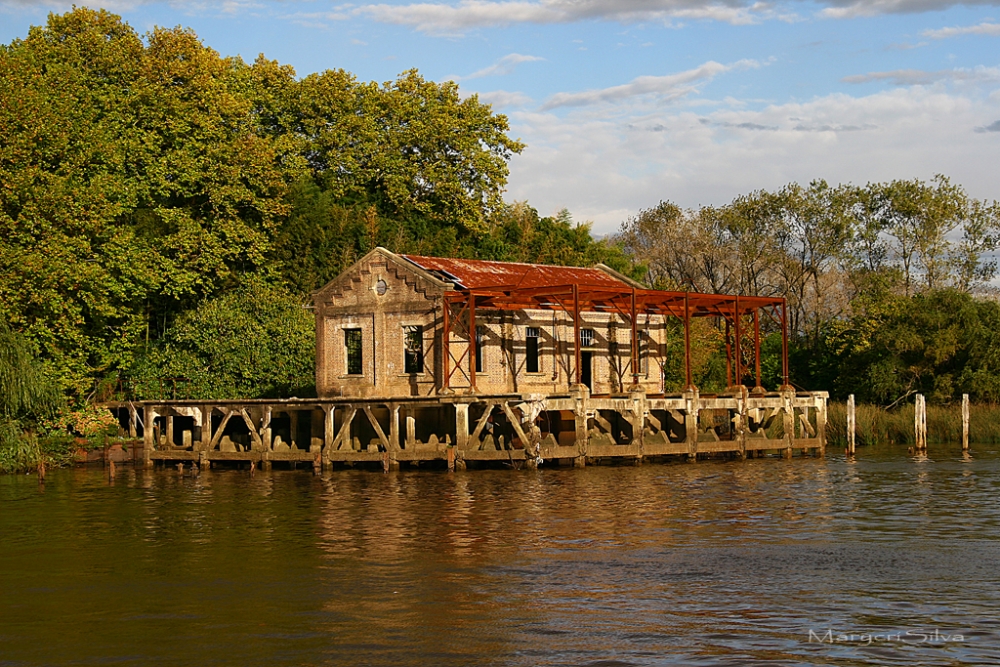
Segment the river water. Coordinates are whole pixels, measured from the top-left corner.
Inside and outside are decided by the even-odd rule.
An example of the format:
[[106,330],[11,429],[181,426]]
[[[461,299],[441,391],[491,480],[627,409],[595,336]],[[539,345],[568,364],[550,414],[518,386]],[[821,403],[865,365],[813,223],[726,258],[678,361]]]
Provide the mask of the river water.
[[43,665],[634,665],[1000,665],[1000,454],[992,447],[974,448],[970,460],[951,448],[919,461],[898,449],[865,451],[853,463],[833,454],[827,458],[528,470],[379,472],[339,471],[318,477],[302,471],[214,471],[191,477],[169,470],[120,470],[111,482],[100,468],[53,470],[42,490],[33,476],[0,476],[0,666]]

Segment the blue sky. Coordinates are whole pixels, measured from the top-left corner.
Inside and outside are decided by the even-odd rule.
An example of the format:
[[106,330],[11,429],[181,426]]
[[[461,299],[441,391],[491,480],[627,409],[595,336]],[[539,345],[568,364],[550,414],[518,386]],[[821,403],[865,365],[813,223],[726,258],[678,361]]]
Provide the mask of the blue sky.
[[[686,206],[726,203],[739,194],[822,178],[834,183],[950,176],[978,199],[1000,198],[1000,0],[960,4],[944,0],[833,0],[815,3],[676,0],[487,0],[354,3],[286,0],[113,0],[94,4],[119,13],[141,33],[156,25],[189,27],[218,52],[252,60],[260,53],[294,67],[300,75],[332,68],[345,68],[361,79],[385,81],[413,67],[432,80],[456,79],[464,95],[477,94],[511,119],[512,133],[529,147],[512,161],[507,200],[527,200],[544,215],[567,207],[578,221],[593,220],[597,235],[615,231],[622,220],[665,199]],[[69,5],[33,0],[0,0],[0,41],[8,43]]]

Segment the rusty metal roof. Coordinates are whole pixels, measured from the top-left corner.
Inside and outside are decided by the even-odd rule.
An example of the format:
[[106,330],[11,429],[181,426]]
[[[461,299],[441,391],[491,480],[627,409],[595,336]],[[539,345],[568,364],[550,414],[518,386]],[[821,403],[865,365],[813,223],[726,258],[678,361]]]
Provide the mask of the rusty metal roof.
[[631,286],[596,268],[571,267],[522,263],[461,259],[454,259],[409,255],[401,255],[406,259],[444,279],[455,283],[459,289],[476,290],[491,288],[520,289],[577,285],[584,287],[601,287],[631,290]]

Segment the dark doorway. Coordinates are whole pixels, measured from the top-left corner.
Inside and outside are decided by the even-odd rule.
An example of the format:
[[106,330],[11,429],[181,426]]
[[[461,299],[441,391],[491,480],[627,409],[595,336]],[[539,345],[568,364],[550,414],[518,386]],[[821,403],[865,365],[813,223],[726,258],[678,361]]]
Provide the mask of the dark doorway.
[[583,384],[591,391],[593,390],[592,383],[592,363],[593,351],[580,351],[581,368],[580,379],[582,384]]

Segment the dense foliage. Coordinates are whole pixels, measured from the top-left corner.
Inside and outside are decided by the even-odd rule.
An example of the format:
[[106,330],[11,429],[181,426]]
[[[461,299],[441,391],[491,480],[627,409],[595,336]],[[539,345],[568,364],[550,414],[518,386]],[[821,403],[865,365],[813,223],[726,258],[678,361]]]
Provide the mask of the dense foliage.
[[186,395],[263,395],[292,391],[308,393],[313,333],[302,306],[309,294],[377,244],[401,252],[577,263],[604,260],[629,268],[619,249],[595,241],[567,217],[543,219],[527,205],[506,206],[502,200],[509,157],[523,145],[507,136],[507,119],[473,97],[461,99],[456,84],[428,82],[411,70],[384,84],[358,82],[346,71],[332,70],[298,79],[292,69],[261,57],[252,64],[218,55],[189,30],[157,28],[142,37],[110,12],[75,9],[31,30],[27,37],[0,47],[0,269],[0,317],[36,344],[51,376],[75,401],[94,396],[94,386],[173,387],[180,378]]
[[[929,183],[917,180],[831,187],[822,180],[803,187],[793,183],[777,192],[761,191],[738,197],[730,205],[686,211],[667,201],[624,222],[619,238],[634,259],[645,264],[650,282],[657,286],[787,298],[792,337],[791,372],[794,385],[829,389],[838,398],[853,392],[860,399],[890,405],[918,392],[943,402],[967,393],[979,400],[1000,401],[1000,368],[993,352],[1000,312],[991,283],[998,269],[994,255],[1000,245],[1000,205],[969,198],[962,188],[940,175]],[[764,332],[773,332],[776,324],[765,320]],[[763,346],[774,348],[776,337],[770,337]],[[718,372],[707,381],[718,387]],[[764,369],[765,377],[776,371]]]
[[[429,82],[411,70],[386,83],[362,82],[340,69],[299,78],[291,68],[262,57],[251,63],[218,55],[189,30],[156,28],[142,36],[112,13],[75,8],[0,49],[0,300],[2,355],[0,407],[7,430],[31,428],[51,401],[64,396],[73,406],[124,388],[139,396],[308,396],[312,390],[313,330],[307,296],[377,245],[408,253],[579,265],[604,263],[658,287],[788,297],[792,337],[792,381],[888,405],[919,391],[943,402],[966,392],[981,400],[1000,400],[1000,359],[995,356],[1000,308],[990,296],[999,234],[999,206],[973,199],[947,179],[833,186],[821,181],[741,196],[724,206],[685,210],[667,201],[625,222],[618,236],[599,242],[567,212],[544,218],[528,204],[503,202],[508,160],[524,146],[508,135],[507,119],[473,96],[462,99],[455,84]],[[719,323],[701,319],[693,340],[695,381],[708,391],[727,383]],[[778,383],[780,338],[772,321],[764,320],[765,386]],[[680,386],[683,370],[679,361],[663,368],[667,386]],[[679,354],[683,340],[678,328],[669,345]]]

